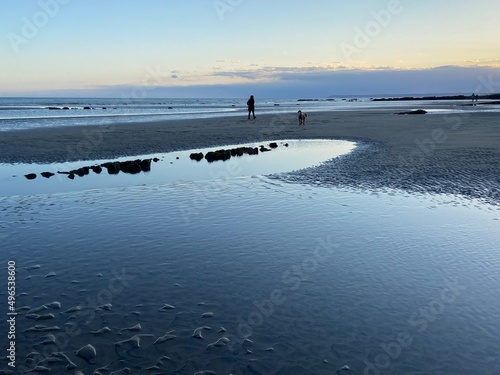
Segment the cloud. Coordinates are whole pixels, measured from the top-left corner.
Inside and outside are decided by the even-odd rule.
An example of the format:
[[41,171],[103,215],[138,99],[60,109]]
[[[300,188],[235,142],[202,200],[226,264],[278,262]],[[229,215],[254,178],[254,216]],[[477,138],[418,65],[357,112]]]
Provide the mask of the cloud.
[[[372,67],[368,69],[357,69],[334,64],[334,69],[321,66],[303,67],[262,67],[257,69],[213,71],[209,76],[192,76],[183,73],[182,78],[174,79],[178,76],[173,73],[171,81],[160,86],[147,87],[148,97],[188,97],[192,98],[211,97],[246,97],[251,94],[261,98],[296,98],[307,97],[322,98],[330,96],[394,96],[413,95],[470,94],[474,92],[481,94],[500,92],[500,68],[493,67],[475,66],[464,67],[456,66],[443,66],[425,69],[400,69],[393,67]],[[67,90],[51,93],[51,95],[72,96],[95,96],[118,97],[130,95],[138,87],[131,85],[90,86],[87,90]]]
[[484,66],[499,67],[500,65],[500,58],[491,58],[487,59],[483,59],[465,60],[464,62],[469,65],[478,66]]

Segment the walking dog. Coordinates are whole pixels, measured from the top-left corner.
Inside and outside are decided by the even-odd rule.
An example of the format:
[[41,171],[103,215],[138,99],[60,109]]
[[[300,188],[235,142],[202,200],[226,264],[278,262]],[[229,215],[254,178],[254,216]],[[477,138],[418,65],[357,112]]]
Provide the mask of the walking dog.
[[299,125],[305,125],[307,116],[307,113],[303,112],[300,109],[298,112],[298,119]]

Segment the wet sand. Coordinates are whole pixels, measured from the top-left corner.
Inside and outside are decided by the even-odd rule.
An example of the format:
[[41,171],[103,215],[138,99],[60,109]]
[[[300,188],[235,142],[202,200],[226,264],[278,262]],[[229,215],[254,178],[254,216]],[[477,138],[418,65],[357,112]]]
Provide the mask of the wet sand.
[[10,163],[23,162],[62,162],[80,160],[107,159],[120,156],[128,156],[249,142],[282,139],[344,139],[358,142],[360,146],[354,153],[328,164],[319,175],[317,170],[311,178],[319,178],[325,184],[373,188],[400,188],[411,191],[459,194],[495,202],[500,199],[500,113],[484,112],[414,115],[401,116],[394,113],[415,109],[409,106],[387,109],[309,113],[306,126],[299,126],[295,114],[259,116],[255,121],[233,117],[100,126],[96,127],[74,127],[30,130],[0,133],[0,162]]

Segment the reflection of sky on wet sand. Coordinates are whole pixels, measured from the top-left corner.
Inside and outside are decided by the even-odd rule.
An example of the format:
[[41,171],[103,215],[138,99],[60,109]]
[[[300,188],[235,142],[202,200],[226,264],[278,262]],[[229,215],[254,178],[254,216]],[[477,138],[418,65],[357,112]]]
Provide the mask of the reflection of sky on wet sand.
[[[256,175],[262,175],[294,171],[312,166],[349,152],[356,146],[353,142],[330,140],[288,140],[277,142],[279,147],[269,152],[261,152],[257,155],[244,155],[240,157],[232,157],[229,161],[208,163],[204,158],[200,163],[189,159],[190,152],[207,152],[213,150],[234,148],[238,146],[225,146],[152,155],[127,157],[115,159],[122,161],[157,157],[161,160],[156,163],[152,162],[150,172],[133,175],[122,173],[115,175],[108,175],[106,169],[98,175],[91,171],[89,175],[82,177],[75,176],[74,180],[67,179],[67,175],[59,175],[56,171],[68,171],[86,166],[104,163],[113,160],[86,161],[71,163],[42,165],[34,164],[18,164],[12,165],[0,164],[0,195],[13,195],[46,194],[70,191],[157,184],[186,181],[196,181]],[[49,179],[43,178],[38,174],[45,171],[57,174]],[[38,173],[36,180],[28,180],[23,176],[29,173]],[[250,146],[257,146],[264,145],[268,147],[269,142],[264,143],[248,144]],[[285,147],[286,142],[289,146]]]
[[[374,192],[367,190],[327,188],[256,176],[229,179],[222,183],[211,180],[92,190],[44,196],[16,196],[0,198],[1,223],[9,225],[2,241],[1,262],[17,261],[17,305],[33,308],[60,301],[61,309],[48,308],[36,314],[53,314],[55,318],[39,321],[27,318],[25,309],[17,317],[19,361],[25,353],[42,352],[40,361],[23,363],[30,369],[37,364],[51,368],[53,373],[65,373],[66,363],[45,361],[43,353],[64,352],[85,375],[105,366],[108,373],[128,367],[131,373],[149,374],[153,365],[157,372],[194,374],[199,371],[240,374],[255,373],[332,374],[345,365],[360,374],[384,352],[383,346],[395,342],[402,333],[414,340],[381,372],[396,373],[485,373],[500,365],[498,354],[499,280],[498,229],[499,208],[452,196],[412,195],[396,191]],[[74,353],[90,343],[98,355],[89,364]],[[57,348],[39,344],[51,333],[58,339]],[[60,328],[50,332],[26,332],[35,325]],[[154,344],[168,333],[176,337]],[[101,334],[93,333],[106,327],[111,331]],[[457,292],[452,294],[449,288],[457,284]],[[192,337],[201,328],[202,338]],[[0,361],[0,368],[5,367],[5,355]],[[6,298],[5,290],[0,290],[0,298]]]

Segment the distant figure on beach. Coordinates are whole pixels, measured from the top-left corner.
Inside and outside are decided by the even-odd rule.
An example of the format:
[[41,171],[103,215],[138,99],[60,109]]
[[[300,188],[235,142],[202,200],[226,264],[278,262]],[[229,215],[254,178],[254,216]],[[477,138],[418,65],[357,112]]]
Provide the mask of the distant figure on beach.
[[298,121],[299,125],[305,125],[307,116],[307,113],[303,112],[300,109],[298,112]]
[[250,119],[250,115],[252,114],[254,119],[256,118],[255,113],[255,102],[254,97],[252,94],[247,102],[248,112],[248,119]]
[[477,96],[474,92],[472,95],[472,102],[477,102],[478,100],[478,94]]

